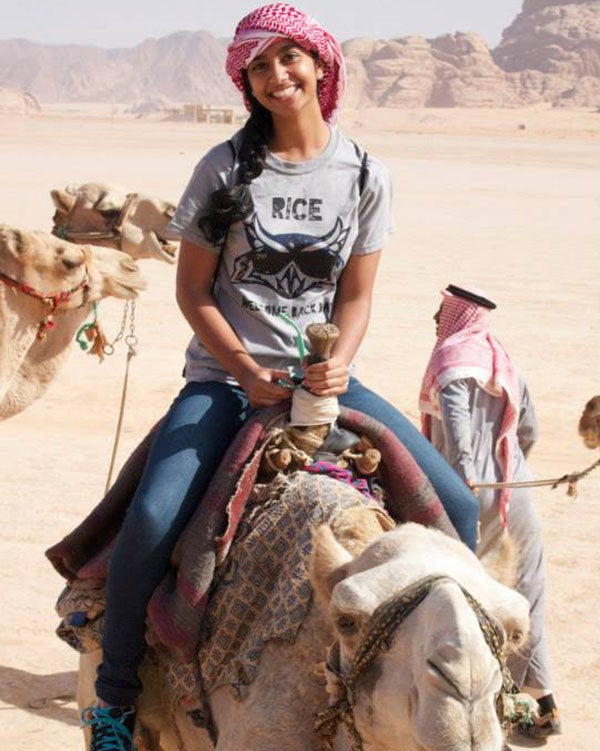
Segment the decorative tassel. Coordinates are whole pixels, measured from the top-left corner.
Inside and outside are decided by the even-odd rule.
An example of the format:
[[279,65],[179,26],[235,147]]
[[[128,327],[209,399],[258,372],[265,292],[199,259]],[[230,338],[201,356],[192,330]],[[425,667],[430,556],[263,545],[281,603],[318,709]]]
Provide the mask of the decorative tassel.
[[88,354],[97,356],[102,363],[105,353],[104,348],[107,343],[107,338],[98,320],[95,320],[90,327],[85,330],[85,335],[91,345],[89,349]]
[[97,316],[97,303],[94,301],[92,312],[93,320],[82,325],[77,332],[76,336],[76,340],[83,351],[87,351],[90,354],[98,356],[101,363],[105,355],[105,348],[108,343],[107,338],[101,326]]
[[44,341],[47,336],[47,332],[55,328],[55,323],[53,319],[53,314],[49,313],[39,322],[38,327],[36,338],[40,341]]

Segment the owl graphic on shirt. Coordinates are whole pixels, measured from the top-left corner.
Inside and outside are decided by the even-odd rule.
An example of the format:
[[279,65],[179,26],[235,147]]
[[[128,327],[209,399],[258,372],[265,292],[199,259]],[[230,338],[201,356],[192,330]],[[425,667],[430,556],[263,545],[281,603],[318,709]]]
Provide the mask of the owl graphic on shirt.
[[294,299],[313,289],[333,288],[340,271],[344,264],[341,254],[351,228],[344,228],[341,219],[337,219],[334,226],[327,234],[320,236],[297,233],[270,234],[261,224],[255,213],[252,220],[244,225],[250,251],[239,256],[235,261],[231,278],[232,283],[242,283],[266,286],[285,299]]

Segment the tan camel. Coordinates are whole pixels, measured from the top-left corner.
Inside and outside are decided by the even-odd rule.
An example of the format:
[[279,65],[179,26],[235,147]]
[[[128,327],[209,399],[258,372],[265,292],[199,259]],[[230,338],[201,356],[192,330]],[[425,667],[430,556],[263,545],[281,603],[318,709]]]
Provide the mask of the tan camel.
[[91,182],[79,185],[69,185],[64,189],[55,189],[50,192],[55,208],[53,234],[75,243],[112,247],[127,253],[135,259],[155,258],[171,263],[175,262],[178,238],[168,231],[168,225],[175,212],[175,205],[161,199],[138,193],[126,193],[114,187],[100,183]]
[[[215,689],[208,699],[218,734],[217,751],[256,749],[263,751],[313,751],[322,747],[314,729],[315,717],[329,708],[335,718],[335,702],[343,697],[343,681],[352,683],[350,701],[352,722],[367,751],[502,751],[504,740],[494,701],[502,686],[501,666],[485,640],[480,621],[462,588],[476,598],[499,629],[506,649],[521,646],[528,627],[528,603],[521,595],[490,578],[474,555],[462,544],[437,531],[409,523],[387,532],[381,528],[381,515],[364,508],[344,510],[331,525],[318,528],[314,536],[311,578],[316,597],[294,643],[270,641],[263,651],[258,675],[241,702],[227,686]],[[145,733],[138,747],[144,751],[207,751],[214,748],[205,731],[196,729],[181,708],[171,711],[161,691],[165,679],[146,671],[138,716]],[[93,684],[100,651],[81,656],[79,700],[83,706],[94,702]],[[422,602],[403,619],[400,595],[429,577],[434,577]],[[344,728],[337,729],[335,751],[350,751],[354,748]],[[380,628],[387,641],[385,647],[370,652],[364,647]],[[381,628],[381,608],[392,614],[387,628]],[[357,653],[367,655],[352,672]],[[315,668],[327,658],[326,675]],[[358,492],[346,486],[348,494]]]
[[110,295],[124,300],[133,298],[146,287],[138,267],[130,256],[110,248],[81,246],[60,239],[48,233],[19,230],[0,224],[0,391],[0,419],[5,419],[19,413],[42,395],[64,361],[78,329],[90,314],[93,302]]
[[600,447],[600,395],[596,395],[589,400],[586,404],[578,424],[578,431],[583,440],[586,447],[593,449]]

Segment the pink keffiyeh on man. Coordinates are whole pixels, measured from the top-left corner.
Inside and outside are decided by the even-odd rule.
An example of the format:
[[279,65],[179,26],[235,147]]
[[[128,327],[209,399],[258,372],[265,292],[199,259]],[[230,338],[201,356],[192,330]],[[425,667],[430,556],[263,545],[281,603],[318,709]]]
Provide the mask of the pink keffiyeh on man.
[[[503,346],[489,331],[491,310],[497,306],[478,291],[449,285],[442,293],[443,301],[436,316],[437,328],[437,340],[422,381],[419,404],[422,415],[422,432],[432,440],[431,417],[441,419],[440,396],[443,389],[455,380],[473,378],[484,391],[495,397],[506,395],[506,405],[495,449],[497,459],[502,469],[502,480],[507,483],[513,479],[513,465],[517,441],[517,429],[520,404],[519,380],[510,359]],[[503,488],[499,498],[502,526],[506,528],[506,519],[511,490]]]
[[307,52],[316,54],[324,67],[324,75],[319,84],[318,98],[323,118],[333,126],[337,122],[339,107],[346,87],[346,76],[345,65],[341,49],[337,41],[315,20],[287,3],[275,3],[257,8],[242,19],[237,26],[234,38],[228,49],[226,64],[226,70],[238,89],[244,93],[246,107],[251,110],[250,102],[246,99],[242,71],[277,38],[285,38],[290,39]]

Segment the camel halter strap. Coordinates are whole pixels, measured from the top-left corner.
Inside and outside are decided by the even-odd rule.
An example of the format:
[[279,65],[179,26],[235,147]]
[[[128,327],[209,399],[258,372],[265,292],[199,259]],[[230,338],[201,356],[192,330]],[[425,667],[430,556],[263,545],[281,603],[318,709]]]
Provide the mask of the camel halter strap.
[[[7,286],[36,299],[40,300],[46,309],[46,312],[40,320],[38,324],[38,328],[36,338],[41,341],[45,339],[48,331],[55,328],[54,315],[61,304],[69,302],[75,293],[83,290],[83,294],[81,305],[85,305],[89,283],[89,279],[87,263],[86,262],[84,277],[76,286],[68,290],[53,294],[49,294],[43,293],[24,283],[0,272],[0,280]],[[86,260],[91,257],[87,247],[84,251]]]
[[357,682],[364,671],[376,657],[390,648],[395,634],[400,625],[423,601],[435,584],[441,581],[452,581],[460,588],[476,617],[488,647],[498,662],[501,670],[503,685],[500,697],[505,694],[515,694],[518,690],[506,666],[502,652],[503,634],[499,626],[476,599],[456,581],[450,577],[442,575],[433,575],[421,579],[387,600],[378,607],[368,621],[366,633],[356,653],[349,673],[343,674],[330,664],[326,668],[335,675],[341,690],[341,697],[325,711],[318,715],[315,724],[315,730],[321,737],[325,751],[332,751],[339,725],[343,724],[347,729],[351,743],[352,751],[363,751],[362,739],[356,727],[353,712],[354,696]]
[[69,222],[77,203],[76,201],[67,215],[65,224],[60,225],[55,222],[51,233],[62,239],[76,243],[85,242],[93,243],[97,241],[106,240],[117,241],[118,245],[118,249],[121,249],[122,233],[122,226],[129,212],[134,201],[138,197],[138,193],[131,193],[126,195],[126,199],[121,210],[116,218],[110,222],[106,230],[90,231],[78,231],[69,229]]

